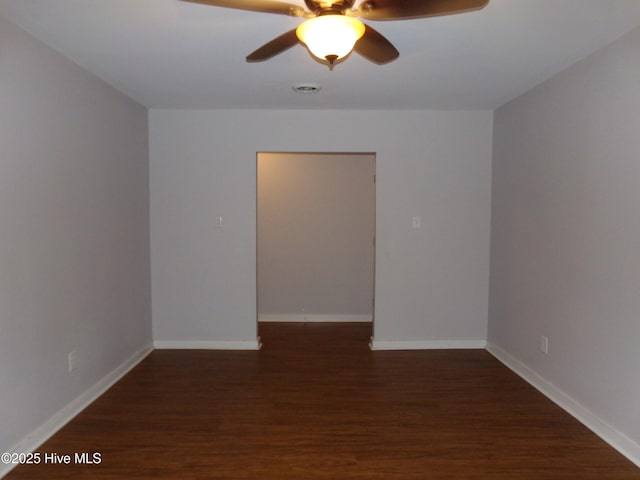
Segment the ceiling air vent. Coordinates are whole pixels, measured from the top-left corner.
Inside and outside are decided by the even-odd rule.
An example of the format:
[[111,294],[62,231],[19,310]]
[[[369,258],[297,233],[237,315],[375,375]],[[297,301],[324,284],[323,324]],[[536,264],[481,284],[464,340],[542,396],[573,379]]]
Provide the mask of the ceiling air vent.
[[291,86],[292,90],[298,93],[307,94],[312,94],[317,93],[322,89],[319,85],[311,83],[302,83]]

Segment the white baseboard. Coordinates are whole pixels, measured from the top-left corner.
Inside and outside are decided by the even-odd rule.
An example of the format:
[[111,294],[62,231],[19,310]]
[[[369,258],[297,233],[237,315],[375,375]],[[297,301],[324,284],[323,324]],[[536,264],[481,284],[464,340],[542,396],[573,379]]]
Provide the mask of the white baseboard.
[[536,372],[504,350],[491,342],[487,342],[487,350],[502,363],[513,371],[563,409],[578,420],[615,449],[640,468],[640,445],[581,404],[562,390],[541,376]]
[[372,315],[333,314],[312,314],[302,313],[300,314],[258,314],[258,321],[261,322],[306,323],[304,322],[313,323],[357,323],[372,322],[373,318]]
[[208,341],[204,340],[182,341],[154,341],[154,347],[157,349],[190,349],[213,350],[259,350],[261,347],[261,343],[259,337],[255,340],[241,341]]
[[449,340],[427,341],[377,341],[372,337],[370,344],[371,350],[424,350],[447,349],[484,349],[486,346],[486,340]]
[[[139,350],[83,393],[60,410],[13,446],[7,453],[29,453],[35,450],[83,410],[104,393],[153,351],[152,345],[148,345]],[[15,464],[8,464],[0,463],[0,479],[16,466]]]

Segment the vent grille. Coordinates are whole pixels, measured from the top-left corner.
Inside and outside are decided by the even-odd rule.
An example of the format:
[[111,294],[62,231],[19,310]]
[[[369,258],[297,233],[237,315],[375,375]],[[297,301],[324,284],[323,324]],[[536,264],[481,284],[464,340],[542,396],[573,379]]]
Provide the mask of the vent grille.
[[304,94],[312,94],[317,93],[322,89],[319,85],[311,83],[303,83],[297,84],[291,87],[294,92]]

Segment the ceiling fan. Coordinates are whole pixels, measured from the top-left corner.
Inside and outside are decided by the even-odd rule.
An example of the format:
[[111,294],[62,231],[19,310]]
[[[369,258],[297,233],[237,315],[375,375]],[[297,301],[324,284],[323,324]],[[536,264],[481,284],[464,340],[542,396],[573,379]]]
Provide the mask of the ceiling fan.
[[247,62],[257,62],[266,60],[300,43],[305,44],[311,53],[320,60],[327,63],[331,69],[338,60],[345,57],[353,50],[365,58],[377,64],[384,64],[395,60],[399,55],[397,49],[381,34],[355,17],[359,17],[368,20],[399,20],[448,15],[480,10],[488,4],[489,0],[364,0],[354,7],[358,0],[304,0],[307,9],[295,4],[282,2],[275,0],[182,0],[189,2],[215,6],[300,17],[308,19],[295,29],[289,31],[268,42],[247,56]]

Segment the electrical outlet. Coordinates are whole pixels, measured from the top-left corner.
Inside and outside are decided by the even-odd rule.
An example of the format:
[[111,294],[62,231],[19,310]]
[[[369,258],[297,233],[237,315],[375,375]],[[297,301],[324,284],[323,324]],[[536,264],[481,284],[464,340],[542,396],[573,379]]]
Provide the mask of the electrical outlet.
[[68,353],[68,370],[70,373],[76,370],[77,366],[77,351],[74,349]]
[[540,351],[546,355],[548,354],[549,348],[549,341],[548,337],[544,336],[541,336],[540,343]]

